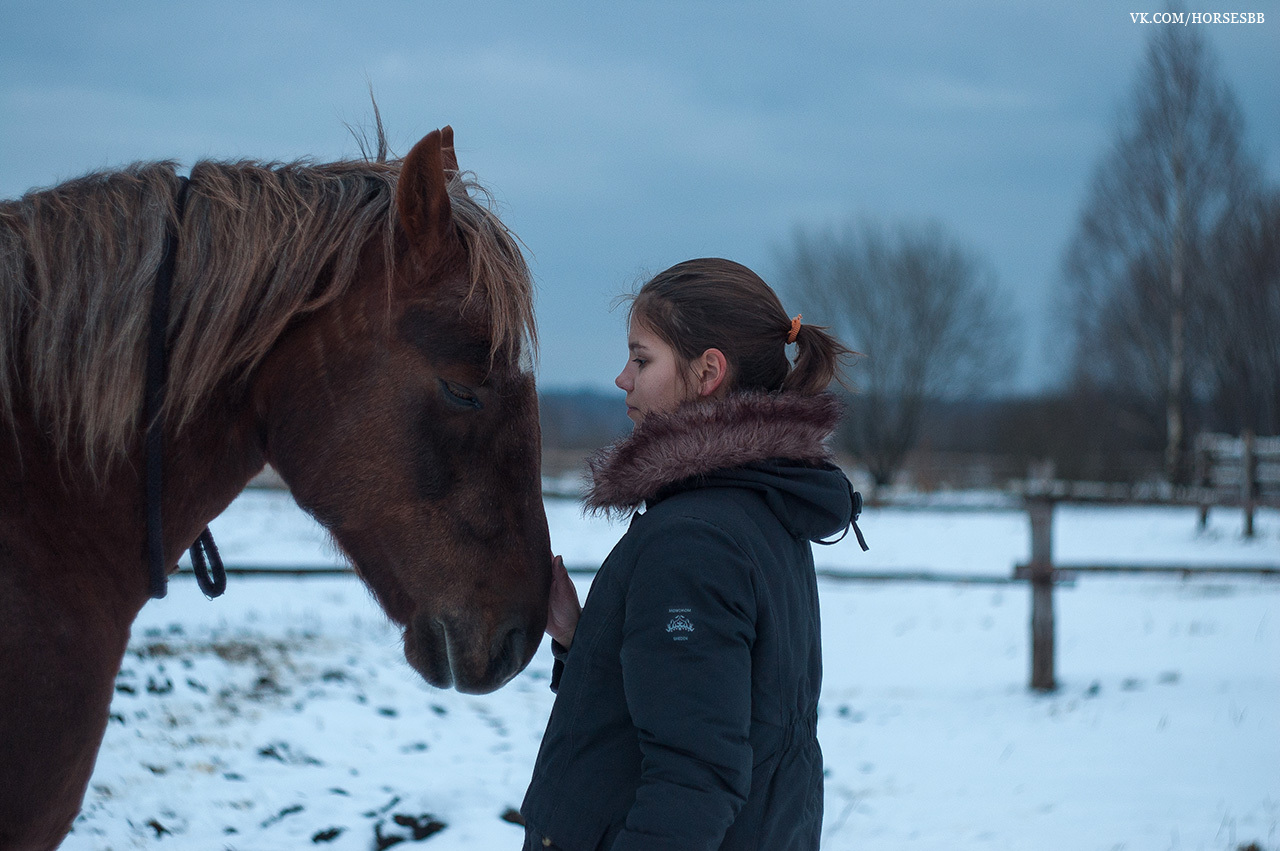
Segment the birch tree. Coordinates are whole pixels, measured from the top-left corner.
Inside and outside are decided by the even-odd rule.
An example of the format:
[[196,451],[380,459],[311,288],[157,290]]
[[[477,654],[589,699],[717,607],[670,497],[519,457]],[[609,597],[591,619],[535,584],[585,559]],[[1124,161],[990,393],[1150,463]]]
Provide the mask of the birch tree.
[[1078,377],[1131,397],[1140,416],[1164,418],[1166,475],[1172,483],[1187,480],[1187,415],[1193,399],[1212,395],[1211,351],[1221,340],[1209,309],[1223,281],[1213,259],[1214,234],[1235,231],[1239,214],[1257,183],[1257,170],[1242,149],[1242,120],[1233,95],[1219,76],[1204,40],[1195,27],[1153,27],[1145,58],[1112,144],[1097,165],[1063,268],[1076,320],[1076,369]]

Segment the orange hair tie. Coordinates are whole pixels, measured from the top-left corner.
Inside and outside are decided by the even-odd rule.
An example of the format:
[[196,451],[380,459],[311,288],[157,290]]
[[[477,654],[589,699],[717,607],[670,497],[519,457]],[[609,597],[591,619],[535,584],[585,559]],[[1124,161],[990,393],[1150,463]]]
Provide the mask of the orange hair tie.
[[791,324],[787,339],[787,344],[792,344],[796,342],[801,325],[802,314],[798,314],[791,322]]

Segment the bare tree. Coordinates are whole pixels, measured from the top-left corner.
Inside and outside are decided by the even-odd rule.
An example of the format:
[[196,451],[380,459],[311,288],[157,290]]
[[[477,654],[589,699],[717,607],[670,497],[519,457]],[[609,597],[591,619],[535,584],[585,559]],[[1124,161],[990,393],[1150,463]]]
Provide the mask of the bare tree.
[[837,230],[809,232],[799,228],[782,254],[782,280],[804,305],[843,338],[844,342],[866,356],[859,369],[859,391],[849,416],[850,449],[866,465],[878,485],[888,484],[919,436],[924,403],[985,391],[1010,374],[1015,364],[1011,344],[1016,323],[1005,302],[999,298],[994,274],[985,262],[935,223],[883,226],[866,219]]
[[1080,378],[1131,397],[1144,416],[1165,418],[1167,476],[1173,483],[1186,480],[1187,413],[1193,397],[1205,398],[1211,391],[1208,351],[1221,330],[1204,321],[1214,288],[1221,285],[1212,257],[1214,235],[1237,228],[1236,217],[1256,181],[1257,169],[1241,149],[1242,121],[1232,94],[1221,79],[1197,28],[1155,27],[1131,100],[1107,154],[1099,162],[1063,267],[1077,322],[1076,370]]
[[1213,335],[1208,357],[1213,380],[1211,407],[1216,415],[1212,428],[1250,430],[1257,434],[1280,435],[1280,192],[1259,193],[1242,206],[1235,217],[1216,233],[1212,248],[1221,285],[1211,289],[1203,319]]

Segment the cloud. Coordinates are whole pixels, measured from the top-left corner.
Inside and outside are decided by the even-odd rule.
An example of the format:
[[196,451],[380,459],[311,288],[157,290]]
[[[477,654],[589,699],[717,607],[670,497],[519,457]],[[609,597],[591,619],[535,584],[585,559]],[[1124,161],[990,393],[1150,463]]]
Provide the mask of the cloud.
[[1021,86],[973,82],[951,75],[918,73],[905,77],[896,75],[892,77],[880,76],[880,83],[889,95],[902,105],[927,113],[994,113],[1025,112],[1044,106],[1049,99],[1043,95],[1038,95]]

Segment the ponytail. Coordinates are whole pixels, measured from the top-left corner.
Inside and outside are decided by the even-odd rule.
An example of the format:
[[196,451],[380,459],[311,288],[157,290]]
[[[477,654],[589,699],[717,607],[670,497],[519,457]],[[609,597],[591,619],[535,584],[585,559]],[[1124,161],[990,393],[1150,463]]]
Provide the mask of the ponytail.
[[795,338],[796,352],[794,362],[782,384],[782,391],[810,395],[822,392],[834,380],[848,389],[843,370],[855,353],[830,335],[825,327],[801,324]]
[[[642,287],[631,302],[629,320],[640,322],[673,348],[682,361],[690,362],[712,347],[721,350],[729,365],[730,389],[735,391],[790,392],[808,396],[824,391],[833,379],[846,386],[841,370],[853,353],[819,326],[802,324],[789,318],[773,290],[749,268],[728,260],[706,258],[686,261],[661,272]],[[794,340],[796,347],[795,364],[788,361],[786,346]]]

